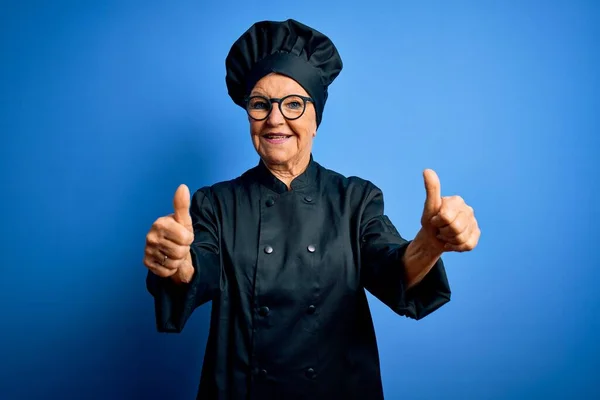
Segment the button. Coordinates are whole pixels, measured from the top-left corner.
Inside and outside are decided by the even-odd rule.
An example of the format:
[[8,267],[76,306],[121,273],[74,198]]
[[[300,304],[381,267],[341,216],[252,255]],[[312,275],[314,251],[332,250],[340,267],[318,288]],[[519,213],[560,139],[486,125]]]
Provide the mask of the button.
[[271,246],[267,246],[264,248],[264,252],[268,254],[271,254],[273,252],[273,248]]
[[316,373],[314,369],[312,368],[308,368],[305,373],[308,378],[311,379],[315,379],[316,377]]
[[268,374],[267,370],[263,369],[261,369],[258,374],[261,379],[265,379],[266,378]]
[[316,247],[315,246],[311,244],[312,245],[310,245],[307,247],[308,251],[312,253],[316,251]]
[[316,307],[314,305],[310,305],[307,309],[307,313],[310,314],[314,314],[316,310]]
[[261,306],[258,311],[260,315],[264,317],[265,316],[269,315],[270,311],[270,309],[266,306]]
[[311,201],[312,203],[313,199],[311,196],[305,196],[304,199],[305,201],[310,203]]
[[269,198],[266,202],[266,205],[269,207],[273,206],[275,204],[275,200],[273,198]]

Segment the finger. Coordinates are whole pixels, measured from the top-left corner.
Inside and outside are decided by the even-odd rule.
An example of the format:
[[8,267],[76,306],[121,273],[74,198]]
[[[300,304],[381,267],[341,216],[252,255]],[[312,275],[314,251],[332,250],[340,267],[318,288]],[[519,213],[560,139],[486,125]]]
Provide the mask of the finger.
[[150,256],[149,255],[145,255],[143,262],[146,267],[153,273],[158,276],[163,277],[167,277],[171,276],[177,272],[177,268],[169,268],[166,266],[161,265],[154,255]]
[[162,223],[167,227],[159,227],[149,232],[146,239],[146,245],[158,249],[171,258],[179,259],[185,257],[185,254],[190,251],[190,246],[193,241],[193,235],[189,232],[181,225],[176,222],[173,220]]
[[473,250],[475,246],[465,243],[458,245],[447,243],[444,247],[444,251],[449,252],[465,252]]
[[190,193],[188,187],[183,184],[178,187],[175,193],[173,200],[174,213],[174,217],[176,221],[184,226],[188,231],[193,233],[192,221],[189,209],[190,209]]
[[[456,234],[452,232],[449,234],[445,234],[441,233],[436,236],[441,242],[459,245],[467,242],[471,236],[473,232],[472,226],[469,226],[461,232]],[[444,229],[446,228],[441,228]]]
[[446,196],[442,198],[442,204],[438,212],[434,221],[437,222],[438,218],[444,220],[447,224],[451,222],[455,217],[453,216],[458,212],[466,210],[471,210],[471,208],[465,204],[464,199],[459,196]]
[[169,269],[178,268],[182,263],[191,259],[190,248],[189,246],[176,246],[166,249],[161,249],[160,246],[146,246],[146,255],[150,258],[155,260],[161,266]]
[[194,239],[194,234],[182,225],[174,221],[174,217],[169,224],[168,222],[167,228],[162,232],[162,236],[166,239],[178,245],[184,245],[188,246],[192,244]]
[[147,240],[147,246],[153,254],[157,255],[158,259],[162,259],[165,256],[172,260],[181,260],[186,259],[190,251],[190,246],[186,245],[181,245],[165,239],[154,242]]
[[174,216],[166,216],[158,219],[153,225],[151,231],[156,233],[157,239],[163,238],[179,245],[186,245],[188,246],[192,244],[194,237],[193,233],[188,230],[181,224],[176,221]]
[[172,242],[165,242],[164,247],[160,248],[161,253],[165,255],[172,260],[185,260],[188,256],[190,252],[190,246],[184,246],[178,245]]
[[458,216],[459,210],[453,207],[444,201],[438,213],[431,218],[430,222],[434,227],[441,228],[447,226],[451,224],[455,221]]
[[477,246],[479,238],[479,230],[477,229],[469,238],[465,243],[459,244],[446,243],[444,246],[444,251],[464,252],[473,250]]
[[424,214],[429,215],[436,215],[442,206],[441,190],[441,186],[439,178],[435,172],[431,169],[426,169],[423,173],[424,182],[426,193],[426,197],[424,209]]
[[452,222],[439,228],[439,234],[446,237],[454,237],[463,233],[469,229],[470,225],[470,219],[468,215],[463,211],[459,211],[456,216]]
[[145,260],[148,266],[164,268],[169,269],[177,269],[177,259],[171,259],[166,255],[160,251],[156,248],[147,246],[145,252]]
[[171,276],[175,274],[183,267],[191,261],[188,259],[175,259],[165,258],[162,254],[158,256],[154,255],[146,256],[144,260],[144,264],[153,272],[158,275],[164,277]]
[[157,276],[165,278],[170,277],[176,274],[177,273],[177,269],[169,269],[162,267],[158,264],[155,263],[150,267],[148,269]]

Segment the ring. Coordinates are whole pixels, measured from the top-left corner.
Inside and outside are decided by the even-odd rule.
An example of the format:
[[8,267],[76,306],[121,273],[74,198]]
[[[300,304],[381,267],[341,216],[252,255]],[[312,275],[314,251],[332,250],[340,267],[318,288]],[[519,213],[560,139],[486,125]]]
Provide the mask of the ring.
[[164,258],[161,263],[161,266],[164,266],[165,262],[167,261],[168,257],[167,255],[164,255]]

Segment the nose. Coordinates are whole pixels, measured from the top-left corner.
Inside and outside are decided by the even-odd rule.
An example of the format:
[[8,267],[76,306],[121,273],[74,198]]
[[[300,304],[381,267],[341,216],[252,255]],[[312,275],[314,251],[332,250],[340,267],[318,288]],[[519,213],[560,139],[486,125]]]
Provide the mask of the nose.
[[273,102],[272,105],[272,109],[267,119],[267,123],[270,125],[275,126],[283,124],[285,121],[285,119],[281,112],[279,107],[279,103]]

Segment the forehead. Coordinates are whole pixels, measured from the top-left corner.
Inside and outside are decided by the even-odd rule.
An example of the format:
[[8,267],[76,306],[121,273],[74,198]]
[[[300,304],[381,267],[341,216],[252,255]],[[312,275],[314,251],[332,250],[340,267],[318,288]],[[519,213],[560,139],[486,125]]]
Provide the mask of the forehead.
[[287,76],[275,73],[267,75],[258,81],[250,94],[259,94],[266,95],[270,97],[281,97],[290,94],[297,94],[307,96],[309,95],[304,88],[297,82],[293,79]]

